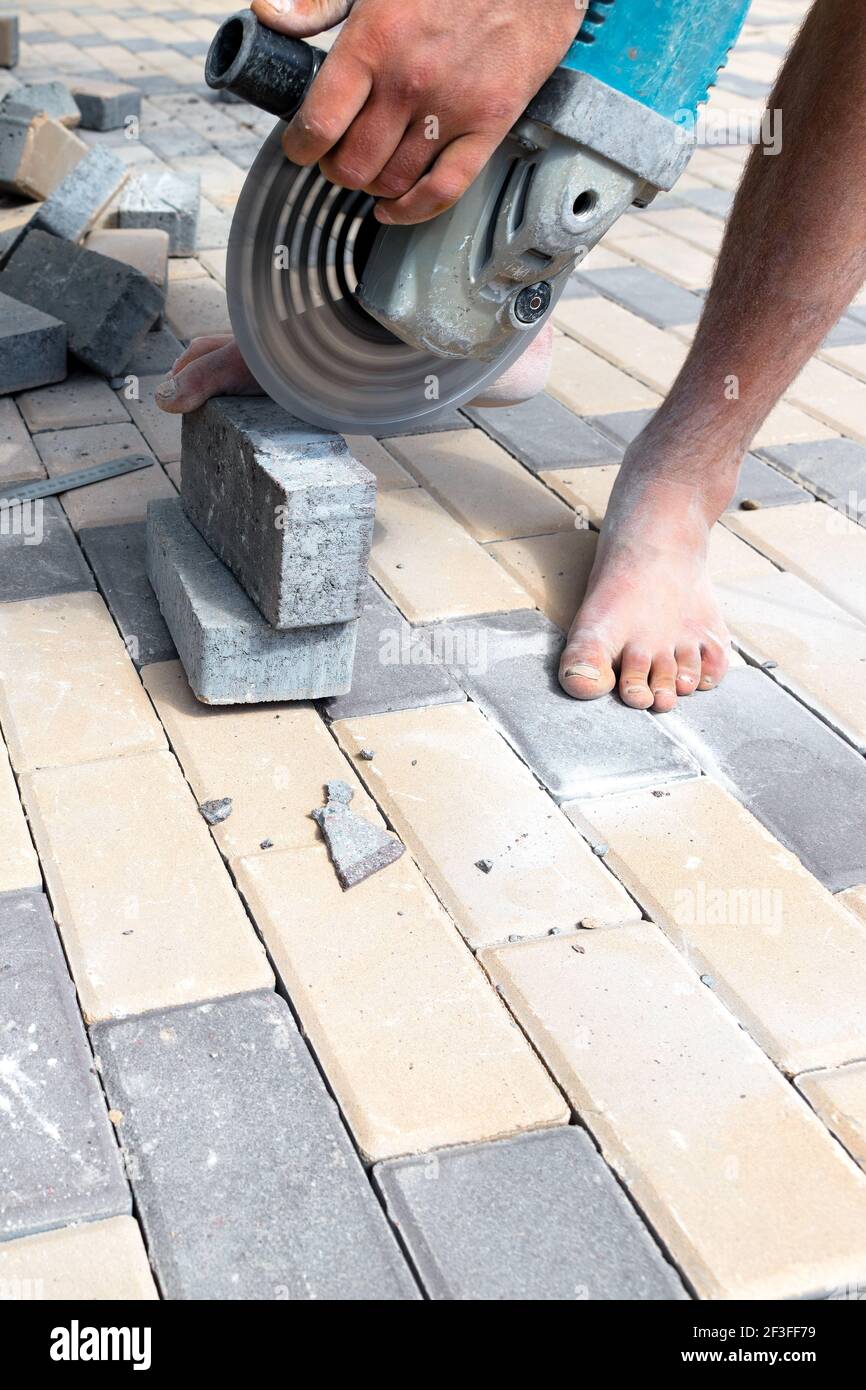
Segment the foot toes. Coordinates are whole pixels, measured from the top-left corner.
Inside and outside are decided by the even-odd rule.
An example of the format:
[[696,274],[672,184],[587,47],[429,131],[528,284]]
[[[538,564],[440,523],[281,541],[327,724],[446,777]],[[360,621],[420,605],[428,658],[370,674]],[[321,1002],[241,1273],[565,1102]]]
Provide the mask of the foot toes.
[[577,635],[569,640],[561,657],[559,677],[563,689],[574,698],[586,700],[596,698],[612,690],[616,682],[608,653],[598,641],[582,639]]
[[729,650],[722,642],[710,641],[703,644],[701,648],[701,671],[698,688],[702,690],[709,690],[715,688],[722,680],[727,670],[729,662]]
[[670,652],[655,655],[650,675],[649,686],[653,696],[653,709],[658,712],[665,712],[671,710],[677,702],[677,683],[678,668],[676,659]]
[[676,647],[675,657],[677,669],[676,682],[676,687],[678,695],[688,695],[693,693],[698,687],[701,675],[701,656],[699,646],[695,644],[682,644]]
[[651,654],[629,642],[623,650],[619,682],[619,691],[624,703],[634,708],[647,709],[653,704],[653,694],[649,686],[649,675],[652,662]]
[[219,394],[250,394],[259,392],[257,384],[245,364],[236,343],[231,339],[225,344],[203,352],[182,366],[177,364],[156,390],[155,399],[160,408],[167,413],[186,413],[197,408],[210,398]]

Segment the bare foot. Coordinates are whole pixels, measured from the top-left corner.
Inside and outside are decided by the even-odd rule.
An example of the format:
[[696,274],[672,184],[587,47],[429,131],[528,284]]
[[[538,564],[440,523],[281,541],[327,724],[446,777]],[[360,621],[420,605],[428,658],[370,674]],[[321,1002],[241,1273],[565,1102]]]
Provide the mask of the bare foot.
[[710,529],[726,503],[727,497],[708,498],[696,484],[678,479],[677,469],[648,468],[634,444],[625,457],[607,510],[586,594],[571,628],[560,666],[560,684],[576,699],[591,699],[610,692],[618,682],[620,696],[628,706],[661,712],[673,709],[678,697],[713,688],[725,676],[731,642],[707,572],[707,554]]
[[155,392],[155,398],[159,408],[168,413],[185,413],[196,409],[214,395],[249,395],[262,394],[260,388],[247,367],[231,334],[195,338],[174,364]]
[[[186,413],[197,408],[212,396],[262,394],[259,386],[245,364],[234,338],[230,334],[196,338],[174,364],[154,395],[157,403],[166,413]],[[549,324],[532,341],[523,355],[472,404],[486,406],[503,406],[517,404],[544,389],[550,365],[553,337]]]

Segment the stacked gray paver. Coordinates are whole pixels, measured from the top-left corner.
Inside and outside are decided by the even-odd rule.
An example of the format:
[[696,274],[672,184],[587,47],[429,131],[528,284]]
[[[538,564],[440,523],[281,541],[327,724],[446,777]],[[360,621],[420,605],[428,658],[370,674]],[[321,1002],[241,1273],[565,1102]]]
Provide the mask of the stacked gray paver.
[[264,398],[215,398],[183,420],[181,501],[151,502],[148,512],[147,564],[150,581],[194,693],[204,703],[227,704],[331,697],[348,693],[367,582],[367,568],[375,510],[375,478],[350,455],[342,437],[310,427]]

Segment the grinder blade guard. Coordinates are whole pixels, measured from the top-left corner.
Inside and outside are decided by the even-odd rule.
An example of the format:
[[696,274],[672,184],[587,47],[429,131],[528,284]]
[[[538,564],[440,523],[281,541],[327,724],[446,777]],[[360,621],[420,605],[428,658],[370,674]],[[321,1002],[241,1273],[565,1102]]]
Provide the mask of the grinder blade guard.
[[281,118],[254,162],[236,208],[228,249],[227,290],[232,326],[247,364],[266,393],[292,413],[322,427],[350,433],[392,433],[434,425],[439,417],[470,401],[520,356],[551,313],[573,269],[625,211],[672,187],[691,157],[694,116],[742,24],[749,0],[592,0],[575,44],[456,206],[428,222],[410,227],[382,227],[373,217],[371,196],[331,184],[319,171],[290,164],[281,150],[282,133],[326,56],[322,51],[268,30],[248,11],[237,12],[219,28],[208,53],[205,78]]

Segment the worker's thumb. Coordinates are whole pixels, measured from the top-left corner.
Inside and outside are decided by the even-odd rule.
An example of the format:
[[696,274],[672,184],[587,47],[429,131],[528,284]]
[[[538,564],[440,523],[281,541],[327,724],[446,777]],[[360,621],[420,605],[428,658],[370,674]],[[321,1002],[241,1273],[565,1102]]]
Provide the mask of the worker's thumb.
[[253,0],[251,7],[258,19],[268,27],[292,37],[303,38],[314,36],[336,25],[346,18],[355,0]]

